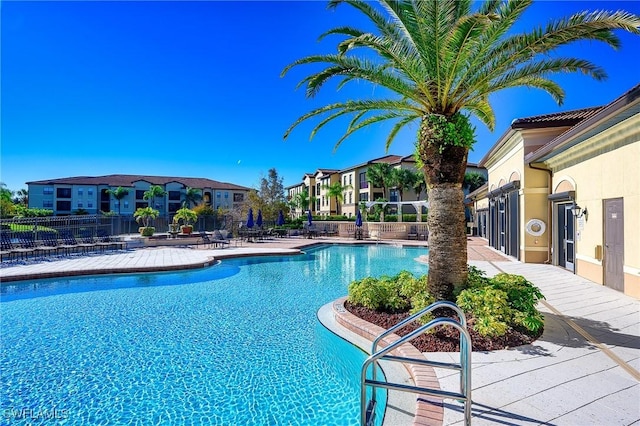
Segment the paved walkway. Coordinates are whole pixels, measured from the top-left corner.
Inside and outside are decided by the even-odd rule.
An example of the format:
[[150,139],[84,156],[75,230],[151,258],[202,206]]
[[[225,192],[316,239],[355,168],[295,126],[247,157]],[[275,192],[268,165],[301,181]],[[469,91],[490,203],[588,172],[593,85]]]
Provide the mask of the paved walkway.
[[[469,262],[493,275],[501,271],[523,275],[541,289],[546,298],[540,307],[545,316],[545,334],[533,344],[508,350],[473,354],[473,424],[538,425],[623,425],[640,424],[640,301],[596,284],[554,266],[528,264],[512,261],[486,246],[484,240],[472,238],[469,242]],[[0,271],[0,279],[5,282],[26,277],[96,273],[158,269],[168,270],[203,266],[211,263],[215,257],[297,253],[307,245],[325,242],[355,242],[332,238],[311,240],[286,238],[222,249],[164,247],[132,250],[102,255],[81,256],[58,260],[3,267]],[[443,424],[463,424],[462,404],[445,400]],[[435,369],[441,388],[457,390],[458,377],[447,370]],[[447,361],[454,359],[457,354],[445,353],[427,353],[429,359]],[[412,412],[404,412],[402,417],[410,424]],[[401,244],[420,244],[414,241],[402,241]]]

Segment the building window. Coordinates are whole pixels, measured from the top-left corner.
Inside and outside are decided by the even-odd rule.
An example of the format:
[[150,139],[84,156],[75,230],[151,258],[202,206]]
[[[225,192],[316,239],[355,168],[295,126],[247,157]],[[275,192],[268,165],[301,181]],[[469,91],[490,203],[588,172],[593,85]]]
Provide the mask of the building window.
[[391,189],[389,195],[390,199],[388,200],[391,202],[398,202],[399,200],[399,191],[396,189]]
[[93,204],[92,202],[88,202],[87,205],[88,208],[93,208]]
[[43,208],[48,209],[52,209],[53,207],[53,201],[51,200],[43,200]]
[[129,203],[128,201],[124,201],[123,203],[123,207],[126,209],[130,208],[129,207]]
[[144,195],[145,191],[143,190],[136,190],[136,195],[135,195],[138,200],[144,199]]
[[243,202],[244,200],[244,194],[240,193],[234,193],[233,196],[233,201],[236,202]]
[[82,202],[78,202],[77,204],[77,208],[80,209],[84,207]]
[[168,191],[168,199],[171,201],[179,201],[181,198],[181,192],[179,191]]
[[349,199],[348,203],[351,204],[353,203],[352,192],[349,192],[348,197],[348,201]]
[[43,195],[52,195],[54,192],[54,188],[52,187],[44,187],[43,190]]
[[78,188],[78,196],[83,196],[83,188]]
[[93,196],[93,189],[88,189],[87,194],[89,196]]
[[219,199],[221,198],[221,193],[222,192],[218,191],[216,193],[216,198]]
[[57,201],[56,206],[56,210],[59,211],[71,211],[71,201]]
[[229,198],[229,194],[228,191],[225,191],[224,196],[225,199],[228,199]]
[[370,201],[369,200],[369,194],[367,193],[360,193],[359,196],[359,201],[364,202]]
[[343,185],[346,186],[347,182],[347,176],[345,176],[347,175],[343,176]]
[[148,207],[148,204],[144,202],[136,202],[135,207],[137,208],[135,209],[142,208]]
[[361,172],[359,175],[359,188],[368,188],[368,183],[366,179],[366,172]]
[[57,198],[71,198],[71,188],[57,188],[56,194],[57,196]]
[[169,211],[169,213],[175,213],[181,206],[181,204],[179,203],[169,203],[168,207]]
[[351,174],[349,174],[349,185],[352,185],[352,179],[353,175]]

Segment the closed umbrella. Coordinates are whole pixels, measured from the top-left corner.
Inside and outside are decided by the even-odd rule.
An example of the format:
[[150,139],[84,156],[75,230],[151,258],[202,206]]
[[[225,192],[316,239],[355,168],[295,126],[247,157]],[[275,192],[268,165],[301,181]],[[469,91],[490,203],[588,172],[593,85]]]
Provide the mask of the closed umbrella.
[[253,212],[252,208],[249,208],[248,216],[247,220],[246,225],[248,228],[253,228],[254,224],[254,221]]
[[256,222],[257,227],[261,228],[263,223],[263,221],[262,212],[260,208],[258,211]]
[[280,209],[279,214],[276,223],[277,226],[281,226],[284,225],[285,221],[283,211],[281,210]]
[[356,217],[355,224],[357,227],[361,227],[363,223],[362,222],[362,218],[360,209],[359,211],[358,209]]
[[312,214],[310,210],[308,210],[308,226],[311,226],[312,224]]

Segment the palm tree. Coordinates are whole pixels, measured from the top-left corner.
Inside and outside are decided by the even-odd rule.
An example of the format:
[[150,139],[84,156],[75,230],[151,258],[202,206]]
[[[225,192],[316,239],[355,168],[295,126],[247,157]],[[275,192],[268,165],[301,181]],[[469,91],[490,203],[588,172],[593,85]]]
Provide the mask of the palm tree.
[[400,197],[400,201],[404,201],[404,191],[411,189],[413,189],[415,181],[418,179],[418,174],[408,169],[400,168],[393,168],[391,171],[391,175],[390,179],[392,187],[394,187],[398,190]]
[[118,215],[120,215],[121,211],[121,200],[126,197],[129,193],[129,190],[126,189],[120,186],[115,189],[107,189],[105,192],[110,195],[112,195],[115,200],[117,201],[118,211]]
[[386,194],[386,190],[391,180],[391,176],[392,170],[391,166],[387,163],[375,163],[370,165],[367,169],[366,174],[367,181],[375,188],[383,188],[383,199],[387,200]]
[[185,193],[183,201],[183,205],[186,205],[186,207],[191,208],[192,205],[197,205],[198,202],[202,200],[202,194],[200,190],[195,188],[187,187]]
[[344,199],[344,192],[349,189],[352,189],[352,185],[344,185],[340,182],[336,182],[328,185],[322,185],[321,188],[326,190],[328,198],[334,197],[336,202],[336,215],[340,215],[340,204]]
[[[420,173],[416,173],[416,181],[414,182],[413,189],[415,191],[416,197],[419,201],[421,195],[426,189],[426,184],[424,174]],[[428,193],[427,196],[428,198]]]
[[161,186],[157,185],[152,185],[148,190],[144,192],[143,197],[144,200],[148,200],[149,204],[149,207],[153,207],[152,205],[155,200],[155,198],[159,197],[163,197],[166,193]]
[[312,201],[310,197],[307,189],[303,190],[303,191],[295,195],[295,198],[296,208],[301,210],[303,212],[309,209],[311,201]]
[[[525,87],[543,89],[561,105],[565,92],[551,77],[560,73],[580,72],[602,81],[606,76],[605,70],[586,60],[556,55],[557,49],[579,40],[601,41],[615,48],[621,43],[612,30],[621,29],[640,35],[640,18],[626,12],[582,12],[568,18],[551,21],[545,28],[536,28],[526,33],[518,33],[516,27],[533,0],[490,0],[479,2],[468,0],[379,0],[379,7],[366,0],[331,0],[330,8],[345,3],[356,9],[370,20],[376,32],[367,32],[347,25],[330,30],[322,36],[342,35],[337,54],[319,54],[299,59],[285,68],[282,74],[299,65],[314,64],[314,72],[301,80],[308,97],[314,96],[328,80],[339,79],[338,88],[352,81],[363,81],[388,89],[374,99],[349,100],[319,107],[299,117],[285,133],[285,139],[295,127],[309,119],[320,117],[320,121],[312,131],[312,136],[326,124],[345,115],[353,116],[344,135],[336,142],[336,147],[357,130],[384,121],[395,122],[386,140],[387,149],[400,130],[411,124],[419,124],[416,155],[428,186],[430,206],[428,220],[430,235],[429,290],[436,299],[453,299],[454,290],[465,287],[467,276],[467,252],[462,184],[469,150],[474,142],[474,132],[467,114],[472,114],[492,130],[495,124],[494,112],[489,101],[491,95],[508,88]],[[318,71],[318,64],[325,66]]]
[[21,189],[17,191],[16,191],[14,200],[15,204],[20,204],[26,206],[24,207],[28,207],[28,204],[29,194],[27,189]]
[[476,172],[469,172],[465,174],[463,182],[463,188],[468,190],[469,194],[478,188],[482,186],[486,182],[486,178],[483,174]]

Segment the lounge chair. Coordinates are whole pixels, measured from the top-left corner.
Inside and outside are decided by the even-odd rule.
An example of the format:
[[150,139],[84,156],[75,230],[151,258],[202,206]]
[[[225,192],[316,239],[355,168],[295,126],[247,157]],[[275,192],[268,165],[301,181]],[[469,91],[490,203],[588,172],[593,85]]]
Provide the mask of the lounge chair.
[[[14,245],[12,241],[8,234],[2,233],[2,251],[12,253],[18,255],[22,258],[26,259],[30,253],[36,253],[35,241],[33,239],[33,232],[21,232],[16,234],[18,240],[18,244]],[[32,237],[29,239],[28,233]]]
[[89,249],[98,247],[95,243],[91,242],[78,242],[73,234],[70,230],[63,230],[59,232],[63,242],[63,243],[60,247],[66,250],[67,254],[70,254],[71,249],[82,249],[83,253],[88,253]]
[[120,249],[124,249],[126,246],[126,242],[115,239],[111,236],[105,231],[101,229],[98,229],[96,235],[95,244],[102,249],[107,249],[113,246],[116,250]]
[[412,240],[412,239],[417,240],[418,240],[418,233],[415,225],[412,225],[409,230],[407,234],[407,239]]
[[54,231],[47,231],[45,232],[41,232],[40,235],[41,242],[38,246],[38,250],[43,251],[51,252],[55,250],[57,256],[61,248],[57,238],[58,234]]

